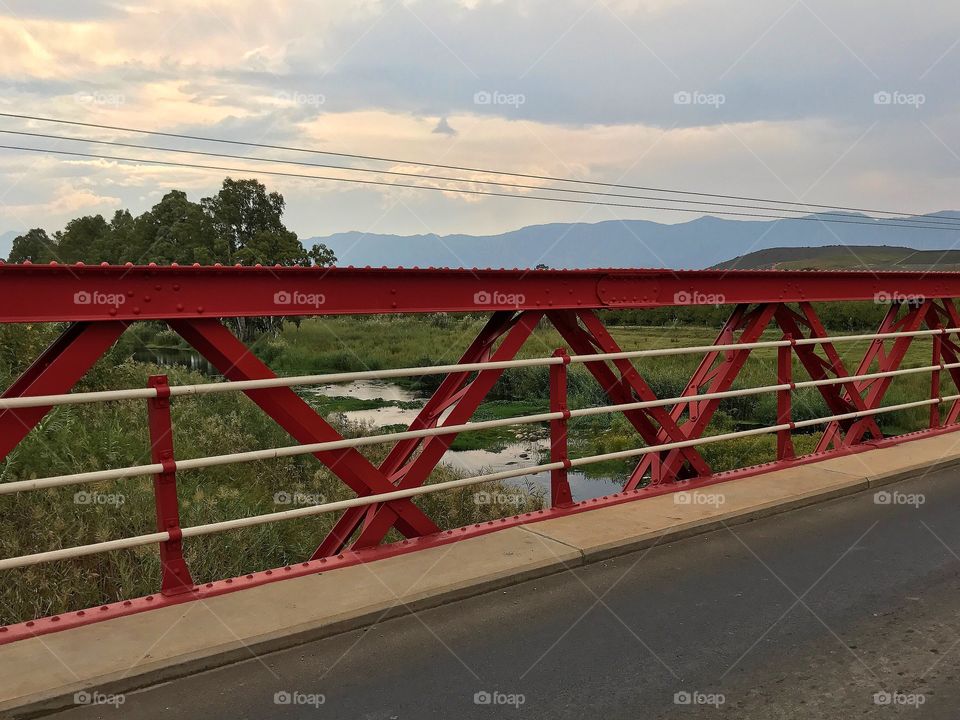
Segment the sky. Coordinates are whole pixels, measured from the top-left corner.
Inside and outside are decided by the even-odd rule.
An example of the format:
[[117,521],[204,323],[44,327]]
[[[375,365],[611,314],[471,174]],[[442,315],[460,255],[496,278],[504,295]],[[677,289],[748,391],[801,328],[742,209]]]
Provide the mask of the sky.
[[[953,0],[926,0],[920,4],[877,0],[344,0],[322,2],[81,0],[0,0],[0,111],[367,155],[640,185],[920,212],[960,208],[960,5]],[[494,233],[536,223],[645,218],[671,223],[693,219],[690,215],[623,208],[594,207],[260,175],[287,199],[287,224],[303,238],[350,230],[392,233]],[[41,226],[52,233],[76,215],[146,210],[174,187],[196,199],[214,193],[225,175],[251,178],[257,174],[151,166],[0,149],[0,234]],[[0,128],[171,146],[172,140],[0,118]],[[197,161],[163,153],[0,135],[0,144]],[[270,151],[271,157],[350,165],[345,160]],[[274,170],[345,176],[348,172],[275,165]],[[251,154],[249,150],[179,142],[176,147]],[[416,164],[380,163],[377,168],[417,172]],[[256,165],[246,159],[220,162],[243,170]],[[429,180],[436,187],[481,187]]]

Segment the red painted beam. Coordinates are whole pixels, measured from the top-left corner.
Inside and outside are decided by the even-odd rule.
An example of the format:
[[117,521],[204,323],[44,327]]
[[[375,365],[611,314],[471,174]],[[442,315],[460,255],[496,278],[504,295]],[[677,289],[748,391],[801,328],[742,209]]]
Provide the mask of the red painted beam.
[[44,322],[264,316],[298,316],[377,313],[464,312],[506,310],[594,309],[610,307],[653,307],[689,304],[722,304],[872,300],[879,294],[947,298],[960,296],[960,273],[945,272],[693,271],[596,269],[567,271],[424,269],[379,269],[274,267],[81,266],[0,264],[0,322]]

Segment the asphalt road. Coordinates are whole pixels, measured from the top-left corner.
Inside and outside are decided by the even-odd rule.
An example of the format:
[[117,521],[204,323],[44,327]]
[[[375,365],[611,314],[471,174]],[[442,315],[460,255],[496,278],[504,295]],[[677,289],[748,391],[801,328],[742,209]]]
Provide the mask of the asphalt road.
[[960,470],[950,470],[891,486],[903,504],[877,504],[871,492],[780,515],[567,572],[192,677],[127,695],[122,706],[79,707],[55,716],[64,720],[88,718],[251,718],[362,718],[366,720],[445,718],[764,718],[960,718]]

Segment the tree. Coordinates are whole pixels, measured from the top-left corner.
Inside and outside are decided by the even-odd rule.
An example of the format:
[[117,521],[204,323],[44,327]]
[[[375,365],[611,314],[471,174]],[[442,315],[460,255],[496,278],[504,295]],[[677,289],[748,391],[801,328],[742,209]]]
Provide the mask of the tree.
[[234,180],[228,177],[224,181],[221,189],[215,196],[203,199],[200,204],[211,219],[218,251],[231,264],[238,252],[250,245],[254,245],[257,235],[261,233],[279,233],[286,232],[282,219],[284,200],[278,192],[268,193],[264,185],[256,180]]
[[316,266],[331,266],[337,262],[337,258],[333,250],[322,243],[318,243],[313,245],[312,249],[307,254]]
[[228,177],[224,181],[221,189],[216,196],[203,199],[201,204],[212,223],[217,252],[229,263],[238,262],[245,264],[277,264],[284,265],[309,264],[311,258],[318,266],[331,264],[337,260],[332,251],[324,245],[317,245],[307,254],[295,233],[287,229],[281,219],[286,205],[283,196],[276,192],[267,192],[266,187],[256,179],[234,180]]
[[308,252],[299,241],[297,235],[285,227],[282,219],[285,203],[281,194],[267,191],[263,184],[255,180],[234,180],[226,177],[220,190],[215,196],[192,202],[183,191],[172,190],[147,212],[135,217],[127,210],[116,211],[109,223],[100,214],[73,219],[51,239],[43,229],[34,229],[14,240],[10,262],[47,262],[52,261],[98,263],[199,263],[205,265],[221,262],[226,264],[303,265],[330,265],[336,262],[335,254],[325,245],[317,244]]
[[70,221],[62,232],[55,233],[57,252],[61,261],[66,263],[81,262],[100,262],[105,255],[103,249],[109,241],[110,226],[101,214],[91,216],[84,216]]
[[201,205],[190,201],[183,191],[173,190],[165,195],[152,209],[137,219],[137,234],[138,256],[152,262],[167,264],[172,262],[210,264],[223,259],[216,253],[213,224]]
[[27,261],[38,263],[47,263],[57,258],[56,245],[47,234],[45,230],[38,228],[33,228],[23,235],[16,237],[13,241],[10,255],[8,261],[12,263],[21,263]]

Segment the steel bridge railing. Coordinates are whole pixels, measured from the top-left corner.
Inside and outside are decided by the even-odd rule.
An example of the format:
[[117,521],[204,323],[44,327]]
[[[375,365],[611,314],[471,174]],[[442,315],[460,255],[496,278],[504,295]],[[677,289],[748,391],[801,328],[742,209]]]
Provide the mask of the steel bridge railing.
[[[9,558],[0,559],[0,571],[158,543],[163,550],[179,549],[180,540],[270,523],[414,498],[418,496],[545,472],[551,472],[551,503],[554,508],[572,504],[566,473],[568,469],[614,460],[768,434],[781,434],[812,426],[867,417],[960,400],[960,394],[941,396],[938,389],[927,399],[797,421],[785,421],[781,410],[775,425],[570,459],[567,453],[567,422],[574,418],[633,411],[705,400],[718,400],[776,392],[782,398],[801,388],[847,384],[921,373],[933,373],[960,368],[960,362],[931,364],[925,366],[804,381],[570,410],[566,405],[566,371],[567,365],[734,350],[777,348],[905,337],[942,336],[960,331],[960,327],[928,330],[767,341],[570,356],[560,349],[554,356],[531,359],[315,375],[168,387],[164,376],[153,376],[149,388],[0,399],[0,410],[70,405],[137,399],[148,399],[152,435],[171,438],[168,398],[281,387],[304,386],[365,379],[382,379],[527,367],[550,367],[551,376],[551,412],[495,420],[427,428],[363,437],[180,460],[175,460],[170,452],[156,463],[0,484],[0,495],[150,475],[167,482],[167,494],[157,493],[158,517],[174,518],[159,532]],[[183,528],[179,527],[175,486],[175,472],[232,464],[251,462],[407,440],[535,423],[551,423],[550,459],[548,463],[259,515]],[[165,591],[183,591],[164,581]]]

